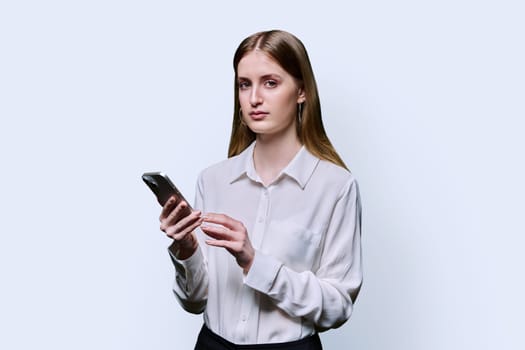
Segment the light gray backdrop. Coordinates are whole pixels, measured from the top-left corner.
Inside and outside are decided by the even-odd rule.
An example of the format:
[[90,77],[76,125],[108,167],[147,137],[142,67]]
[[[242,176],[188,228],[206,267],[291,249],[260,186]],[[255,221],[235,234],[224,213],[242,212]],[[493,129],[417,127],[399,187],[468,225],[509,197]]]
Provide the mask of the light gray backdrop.
[[188,315],[179,307],[171,293],[173,272],[166,250],[169,242],[158,229],[159,207],[139,177],[144,171],[165,170],[191,198],[199,170],[226,157],[233,99],[232,55],[240,40],[256,31],[279,27],[297,34],[308,48],[320,90],[326,128],[331,139],[360,182],[364,209],[363,239],[365,282],[351,320],[341,328],[322,335],[326,349],[523,349],[524,279],[523,237],[524,195],[523,129],[525,85],[524,9],[521,1],[263,1],[48,1],[5,1],[0,4],[0,144],[1,160],[0,281],[0,349],[191,349],[201,323],[201,316]]

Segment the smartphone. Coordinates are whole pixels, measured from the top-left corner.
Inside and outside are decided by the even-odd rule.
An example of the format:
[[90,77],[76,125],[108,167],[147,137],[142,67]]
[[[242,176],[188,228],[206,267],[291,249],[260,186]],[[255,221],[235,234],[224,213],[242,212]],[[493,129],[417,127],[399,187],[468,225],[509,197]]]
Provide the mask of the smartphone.
[[164,206],[167,201],[174,195],[178,198],[178,202],[182,200],[186,202],[190,211],[192,210],[190,203],[186,200],[182,194],[169,178],[167,175],[161,172],[147,172],[142,175],[142,179],[155,195],[160,205]]

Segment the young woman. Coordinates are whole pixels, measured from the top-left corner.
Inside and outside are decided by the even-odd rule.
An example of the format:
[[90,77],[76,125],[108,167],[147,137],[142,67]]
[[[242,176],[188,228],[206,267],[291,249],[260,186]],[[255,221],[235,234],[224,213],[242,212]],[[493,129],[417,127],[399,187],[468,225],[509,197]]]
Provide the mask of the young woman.
[[204,325],[197,341],[196,349],[236,349],[240,348],[269,349],[322,349],[317,332],[341,326],[350,316],[362,282],[360,227],[361,208],[357,183],[330,143],[323,126],[317,88],[307,53],[301,41],[290,33],[275,30],[252,34],[240,44],[234,56],[235,84],[234,112],[228,159],[203,170],[197,181],[195,211],[184,215],[187,204],[173,197],[163,208],[160,216],[161,228],[174,241],[169,249],[176,271],[174,292],[183,309],[193,313],[204,313]]

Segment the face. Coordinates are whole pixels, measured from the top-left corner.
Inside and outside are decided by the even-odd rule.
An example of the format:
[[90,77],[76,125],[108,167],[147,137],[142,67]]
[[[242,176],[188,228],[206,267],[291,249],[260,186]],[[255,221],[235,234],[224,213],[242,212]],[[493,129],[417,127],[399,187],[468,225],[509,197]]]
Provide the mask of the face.
[[295,127],[297,112],[297,104],[304,102],[304,93],[294,78],[281,67],[277,62],[261,51],[254,50],[244,56],[239,63],[237,69],[239,92],[239,99],[243,119],[247,126],[259,137],[282,135],[290,135],[297,136]]

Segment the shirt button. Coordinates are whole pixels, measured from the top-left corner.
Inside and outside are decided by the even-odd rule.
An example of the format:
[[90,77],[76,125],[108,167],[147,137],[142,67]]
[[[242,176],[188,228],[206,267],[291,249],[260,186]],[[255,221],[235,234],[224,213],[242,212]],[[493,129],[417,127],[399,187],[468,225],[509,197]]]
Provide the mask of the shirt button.
[[265,220],[261,217],[259,219],[258,217],[258,222],[261,223]]
[[241,317],[241,321],[244,322],[246,322],[247,318],[246,315],[242,315]]
[[264,190],[263,194],[265,195],[263,196],[268,196],[268,190]]

